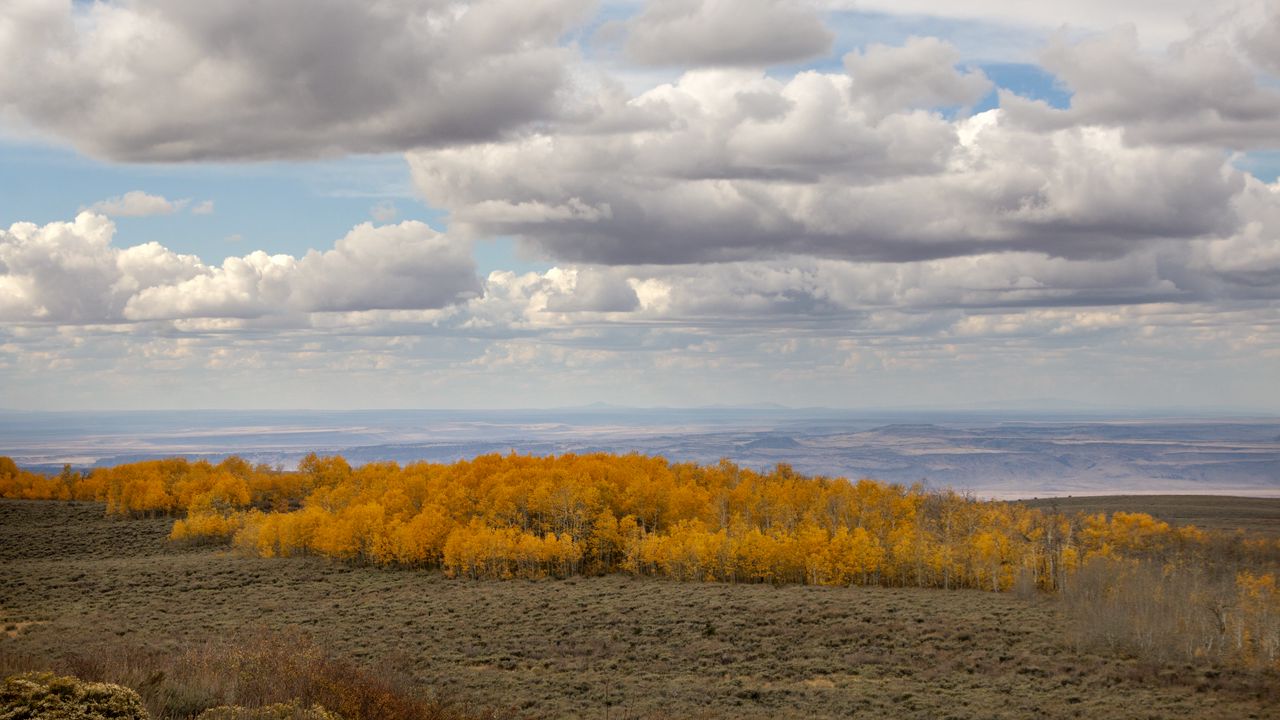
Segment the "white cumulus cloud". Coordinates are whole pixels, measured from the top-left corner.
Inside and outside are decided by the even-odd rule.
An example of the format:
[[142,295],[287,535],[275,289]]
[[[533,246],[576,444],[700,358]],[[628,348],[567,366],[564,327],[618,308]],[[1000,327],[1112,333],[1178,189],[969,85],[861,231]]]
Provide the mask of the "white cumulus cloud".
[[112,244],[116,226],[105,216],[86,211],[70,223],[18,223],[0,232],[0,321],[66,324],[105,323],[193,318],[256,318],[277,315],[386,309],[438,309],[469,299],[480,291],[469,244],[457,242],[417,221],[377,227],[368,223],[355,227],[328,251],[311,251],[300,258],[255,251],[241,257],[229,257],[219,266],[206,265],[197,256],[177,254],[155,242],[120,249]]
[[[172,214],[190,205],[190,199],[172,200],[142,191],[131,191],[122,195],[93,203],[88,209],[105,215],[117,217],[139,217]],[[212,210],[211,203],[208,211]]]

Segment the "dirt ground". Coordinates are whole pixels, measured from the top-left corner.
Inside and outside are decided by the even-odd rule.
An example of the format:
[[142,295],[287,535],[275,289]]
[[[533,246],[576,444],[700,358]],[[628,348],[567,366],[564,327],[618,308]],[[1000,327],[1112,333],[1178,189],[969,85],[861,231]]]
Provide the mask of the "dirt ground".
[[1214,669],[1185,666],[1155,667],[1124,658],[1073,648],[1053,599],[964,591],[679,583],[622,576],[539,581],[475,582],[449,579],[438,573],[349,566],[317,558],[256,559],[221,550],[177,548],[165,540],[170,521],[106,519],[99,505],[0,501],[0,669],[126,644],[168,648],[242,632],[300,627],[317,641],[371,668],[392,668],[437,691],[516,711],[519,716],[557,718],[1081,718],[1280,718],[1280,707],[1248,683]]

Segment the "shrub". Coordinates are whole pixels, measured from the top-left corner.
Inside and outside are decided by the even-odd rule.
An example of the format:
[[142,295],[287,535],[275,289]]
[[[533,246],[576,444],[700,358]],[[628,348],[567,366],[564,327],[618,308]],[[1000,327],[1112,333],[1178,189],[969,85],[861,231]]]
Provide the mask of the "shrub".
[[299,632],[278,633],[260,629],[225,639],[171,651],[123,646],[107,646],[64,658],[60,664],[76,676],[121,683],[136,690],[156,720],[239,720],[246,717],[255,720],[477,720],[496,716],[416,692],[407,678],[399,676],[393,667],[362,668],[345,659],[333,655]]
[[318,705],[307,708],[295,702],[275,704],[256,708],[248,708],[237,706],[221,706],[207,710],[199,715],[195,720],[342,720],[341,716],[330,712]]
[[0,689],[0,720],[150,720],[137,692],[115,684],[85,682],[73,677],[60,676],[47,672],[43,673],[29,673],[8,678]]

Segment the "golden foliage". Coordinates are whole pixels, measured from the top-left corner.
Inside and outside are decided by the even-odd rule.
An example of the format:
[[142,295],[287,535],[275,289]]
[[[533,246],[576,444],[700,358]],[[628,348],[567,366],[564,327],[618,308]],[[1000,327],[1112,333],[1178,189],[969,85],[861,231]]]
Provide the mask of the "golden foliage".
[[1237,600],[1235,611],[1231,616],[1228,630],[1235,644],[1236,653],[1258,664],[1280,667],[1280,588],[1274,573],[1257,574],[1243,570],[1236,576]]
[[[1012,503],[981,501],[954,493],[885,483],[802,476],[785,464],[763,473],[726,462],[705,466],[634,454],[596,454],[549,457],[487,455],[450,464],[371,463],[353,469],[342,457],[307,456],[295,471],[279,471],[231,457],[217,464],[175,458],[48,476],[23,471],[7,458],[0,458],[0,497],[104,501],[108,513],[127,515],[177,514],[170,539],[192,543],[229,543],[247,553],[264,557],[318,555],[358,563],[440,569],[450,576],[478,579],[535,578],[618,572],[695,581],[904,586],[1069,592],[1068,603],[1096,616],[1090,623],[1107,643],[1150,644],[1172,623],[1193,628],[1179,637],[1202,637],[1201,650],[1227,651],[1254,664],[1280,665],[1280,594],[1276,580],[1280,541],[1170,525],[1142,512],[1068,516]],[[1231,591],[1209,590],[1202,570],[1212,567]]]
[[[174,458],[47,476],[22,471],[9,458],[0,458],[0,496],[105,501],[109,513],[128,515],[181,514],[170,536],[177,541],[231,543],[247,553],[263,556],[321,555],[359,563],[442,569],[450,575],[477,578],[538,577],[617,572],[707,581],[881,585],[1008,590],[1020,582],[1053,591],[1092,559],[1169,562],[1226,553],[1247,570],[1270,569],[1280,554],[1280,543],[1174,527],[1147,514],[1122,512],[1072,517],[1011,503],[980,501],[954,493],[861,480],[801,476],[786,464],[761,473],[724,461],[712,466],[671,462],[654,456],[598,454],[546,457],[487,455],[450,464],[369,463],[355,469],[340,456],[308,455],[294,472],[278,471],[233,457],[216,464]],[[1261,575],[1240,575],[1240,587],[1269,609],[1276,604]],[[1258,652],[1275,654],[1270,641],[1251,631],[1246,642]]]

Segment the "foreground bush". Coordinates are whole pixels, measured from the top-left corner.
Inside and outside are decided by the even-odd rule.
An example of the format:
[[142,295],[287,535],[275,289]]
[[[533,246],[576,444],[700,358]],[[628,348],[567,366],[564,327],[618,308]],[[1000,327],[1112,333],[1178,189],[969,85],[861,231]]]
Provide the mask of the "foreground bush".
[[417,691],[391,667],[366,669],[329,653],[300,633],[275,633],[263,631],[166,653],[126,646],[98,647],[64,659],[62,666],[74,675],[95,680],[113,682],[135,689],[152,716],[158,720],[425,720],[476,720],[496,716],[466,708]]
[[8,678],[0,688],[0,720],[150,720],[138,693],[115,684],[87,682],[46,672],[25,674]]

